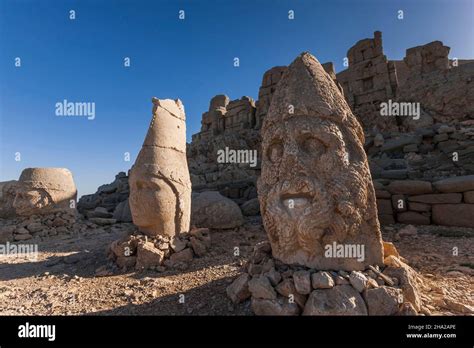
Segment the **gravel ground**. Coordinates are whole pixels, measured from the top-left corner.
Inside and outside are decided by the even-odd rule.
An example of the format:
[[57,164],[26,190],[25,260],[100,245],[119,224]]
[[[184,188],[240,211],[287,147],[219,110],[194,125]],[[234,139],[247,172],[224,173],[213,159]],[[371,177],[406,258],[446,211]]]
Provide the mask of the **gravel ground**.
[[[252,315],[249,302],[234,306],[227,297],[225,289],[240,272],[254,244],[266,238],[259,218],[250,218],[242,227],[231,230],[212,230],[212,250],[204,257],[195,259],[185,271],[168,270],[164,272],[148,271],[139,273],[134,271],[125,272],[113,271],[106,252],[107,246],[114,240],[129,232],[134,227],[130,224],[117,224],[108,229],[88,230],[83,234],[51,237],[39,242],[39,255],[36,261],[18,257],[0,257],[0,315],[7,315],[244,315]],[[424,281],[422,296],[428,314],[441,315],[465,315],[467,306],[474,306],[472,295],[474,287],[474,229],[444,228],[429,226],[417,227],[417,233],[407,235],[402,232],[404,225],[394,225],[383,228],[384,240],[393,241],[400,253],[412,267],[423,275]],[[458,255],[453,255],[454,247],[458,248]],[[239,255],[235,256],[235,247],[238,247]]]

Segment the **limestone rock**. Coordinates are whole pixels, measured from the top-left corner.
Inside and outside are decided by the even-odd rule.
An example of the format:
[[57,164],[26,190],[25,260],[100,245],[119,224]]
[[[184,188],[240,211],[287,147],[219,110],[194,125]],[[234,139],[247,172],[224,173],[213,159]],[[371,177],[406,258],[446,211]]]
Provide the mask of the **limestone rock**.
[[[361,127],[334,82],[314,57],[308,53],[303,53],[291,64],[278,84],[262,128],[262,171],[257,185],[264,226],[271,242],[274,257],[288,264],[297,264],[318,269],[363,269],[369,264],[382,264],[383,251],[375,201],[375,195],[365,152],[363,147],[364,135]],[[335,242],[342,244],[365,244],[365,260],[360,262],[352,258],[324,258],[324,247]]]
[[193,258],[193,252],[190,247],[175,253],[171,254],[170,259],[171,263],[174,264],[178,263],[179,262],[188,262],[192,260]]
[[421,300],[419,294],[418,281],[416,273],[412,268],[401,261],[399,261],[400,267],[396,268],[394,267],[388,267],[384,270],[383,274],[387,276],[396,278],[400,287],[401,287],[405,301],[410,302],[414,307],[417,312],[419,312],[421,308]]
[[402,297],[402,293],[400,289],[385,286],[381,286],[373,289],[367,289],[364,294],[367,305],[369,315],[394,315],[398,312],[399,308],[399,301]]
[[143,242],[138,244],[137,252],[136,267],[138,269],[148,269],[152,267],[160,266],[164,259],[164,252],[156,248],[153,243],[149,242]]
[[301,270],[302,271],[297,271],[293,273],[293,277],[294,283],[296,290],[299,294],[306,295],[310,293],[312,289],[311,288],[311,280],[310,273],[309,271]]
[[244,301],[251,296],[248,285],[249,280],[249,276],[246,272],[234,280],[232,284],[227,287],[226,292],[229,297],[233,303],[239,303]]
[[223,196],[219,192],[213,191],[208,191],[197,194],[193,194],[192,207],[192,222],[194,226],[218,229],[226,229],[238,227],[243,224],[244,219],[241,211],[238,205],[231,200]]
[[242,204],[241,209],[243,214],[247,216],[251,216],[258,215],[260,212],[260,206],[258,198],[254,198]]
[[119,203],[116,207],[113,214],[113,218],[117,220],[117,222],[133,222],[129,204],[129,200],[127,199],[124,201]]
[[339,285],[329,289],[321,289],[313,290],[308,299],[304,308],[303,315],[319,315],[323,316],[330,315],[367,315],[367,308],[365,303],[360,294],[350,285]]
[[315,289],[328,289],[334,287],[334,281],[330,274],[327,272],[316,272],[311,275],[311,284],[314,290]]
[[248,286],[253,298],[260,299],[276,299],[277,295],[270,282],[268,278],[264,276],[255,276],[249,281]]
[[138,226],[140,231],[152,237],[158,235],[172,237],[188,231],[190,225],[191,185],[186,156],[186,128],[184,107],[180,100],[161,100],[153,97],[153,115],[147,135],[135,163],[130,171],[130,176],[129,180],[130,190],[129,204],[134,224]]
[[357,291],[361,292],[366,288],[368,279],[367,278],[363,273],[355,271],[352,271],[349,276],[349,280],[352,285]]
[[276,299],[260,299],[252,297],[251,306],[252,309],[255,314],[265,316],[265,315],[278,316],[290,316],[299,315],[300,311],[299,307],[294,303],[290,303],[285,299],[280,298]]
[[288,299],[293,298],[295,303],[297,303],[300,308],[304,308],[304,306],[306,302],[307,296],[303,295],[302,295],[296,291],[293,280],[289,278],[286,278],[280,283],[276,286],[275,290],[281,295]]
[[432,191],[432,187],[430,182],[414,180],[406,180],[400,181],[396,180],[391,182],[388,186],[388,190],[393,194],[404,194],[417,195],[431,193]]

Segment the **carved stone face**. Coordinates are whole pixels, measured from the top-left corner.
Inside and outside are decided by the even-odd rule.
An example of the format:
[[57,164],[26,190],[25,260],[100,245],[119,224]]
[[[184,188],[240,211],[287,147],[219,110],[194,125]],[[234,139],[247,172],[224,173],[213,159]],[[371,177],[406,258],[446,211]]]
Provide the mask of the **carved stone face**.
[[129,199],[130,205],[137,208],[133,210],[133,218],[134,224],[138,226],[141,231],[154,235],[158,234],[165,235],[170,231],[175,231],[176,197],[172,189],[165,180],[151,174],[144,169],[134,168],[130,174],[129,183],[131,188]]
[[[361,129],[337,88],[326,74],[315,58],[306,54],[297,58],[278,86],[262,128],[262,171],[258,183],[258,191],[263,221],[272,246],[273,256],[288,264],[297,264],[320,269],[363,269],[369,264],[382,264],[381,240],[375,204],[375,198],[366,156],[362,146]],[[326,247],[334,243],[348,245],[363,244],[366,251],[363,262],[354,258],[325,258]],[[295,113],[288,113],[290,103],[294,107]]]
[[43,189],[38,189],[26,187],[20,187],[16,193],[15,198],[13,202],[13,207],[18,215],[29,215],[33,214],[39,210],[44,210],[55,205],[50,195]]

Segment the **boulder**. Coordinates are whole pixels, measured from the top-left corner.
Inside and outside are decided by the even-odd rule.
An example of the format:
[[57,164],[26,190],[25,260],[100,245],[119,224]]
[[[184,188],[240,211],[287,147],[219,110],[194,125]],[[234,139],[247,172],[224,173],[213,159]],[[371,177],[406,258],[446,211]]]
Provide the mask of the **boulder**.
[[260,206],[258,198],[254,198],[242,204],[241,208],[242,212],[245,216],[250,216],[259,215],[260,213]]
[[367,278],[363,273],[356,271],[352,271],[349,276],[349,281],[354,288],[359,292],[361,292],[366,288],[368,279]]
[[232,284],[227,287],[226,292],[229,297],[233,303],[239,303],[244,301],[251,296],[248,285],[249,279],[249,275],[246,273],[242,274],[233,281]]
[[401,289],[403,293],[404,300],[410,302],[414,307],[417,312],[419,312],[421,308],[421,300],[419,294],[418,281],[416,273],[413,269],[402,261],[398,260],[396,267],[390,266],[386,267],[383,273],[385,275],[392,278],[396,278],[398,280],[398,284]]
[[399,308],[399,302],[403,299],[401,290],[396,288],[384,286],[382,286],[375,288],[371,289],[367,289],[364,293],[364,297],[367,304],[368,312],[369,315],[394,315],[398,312]]
[[306,295],[310,293],[312,289],[311,286],[311,280],[310,271],[301,270],[293,273],[293,277],[294,283],[296,289],[299,294]]
[[137,248],[136,269],[148,269],[152,267],[160,266],[164,259],[164,252],[155,247],[152,242],[139,242]]
[[306,303],[303,313],[303,315],[319,315],[323,316],[332,315],[366,315],[368,314],[366,305],[359,292],[349,285],[338,285],[330,289],[317,289],[312,291]]
[[129,204],[129,200],[127,199],[124,201],[119,203],[116,207],[113,214],[113,218],[117,220],[117,222],[132,222],[132,217]]
[[231,200],[223,196],[219,192],[213,191],[207,191],[197,194],[193,194],[192,199],[192,224],[198,227],[204,227],[218,229],[226,229],[238,227],[242,225],[244,221],[242,213],[238,205]]

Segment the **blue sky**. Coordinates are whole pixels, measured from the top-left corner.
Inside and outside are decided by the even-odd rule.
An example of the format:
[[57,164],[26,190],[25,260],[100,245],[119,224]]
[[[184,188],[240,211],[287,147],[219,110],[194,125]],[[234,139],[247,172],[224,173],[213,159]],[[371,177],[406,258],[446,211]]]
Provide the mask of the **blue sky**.
[[[375,30],[382,30],[385,55],[390,59],[402,59],[407,48],[437,40],[451,47],[450,58],[474,58],[474,5],[472,0],[350,1],[266,0],[118,1],[0,0],[0,181],[17,179],[23,168],[30,167],[67,167],[73,172],[80,195],[95,192],[98,186],[112,181],[116,172],[128,170],[133,163],[143,141],[151,116],[151,97],[181,99],[185,106],[187,118],[187,138],[199,131],[201,115],[208,108],[210,97],[223,93],[234,99],[246,95],[256,98],[263,73],[272,66],[287,65],[302,51],[311,51],[321,62],[334,61],[337,72],[343,69],[342,63],[348,49],[358,40],[372,36]],[[96,118],[88,121],[86,117],[55,117],[55,103],[65,100],[76,102],[95,102]],[[131,66],[127,68],[123,65],[125,56],[131,58]],[[178,10],[185,10],[185,20],[178,20]],[[295,10],[295,20],[288,20],[288,10]],[[234,56],[240,58],[240,68],[233,67]],[[404,20],[397,19],[397,10],[404,10]],[[76,20],[69,20],[69,10],[75,10]],[[15,67],[15,57],[21,57],[21,67]],[[125,151],[131,154],[130,163],[124,160]],[[16,152],[21,153],[21,161],[15,161]]]

